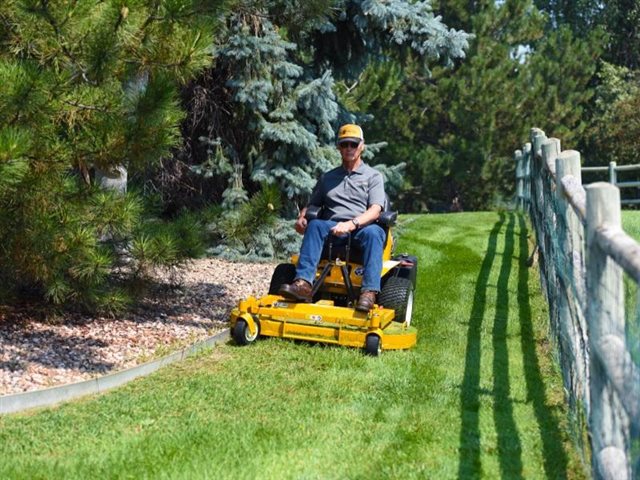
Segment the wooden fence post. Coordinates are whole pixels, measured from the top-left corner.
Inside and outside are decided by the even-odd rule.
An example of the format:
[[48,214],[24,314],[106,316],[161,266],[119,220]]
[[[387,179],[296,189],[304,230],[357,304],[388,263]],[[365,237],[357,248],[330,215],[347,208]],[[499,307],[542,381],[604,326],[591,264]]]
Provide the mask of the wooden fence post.
[[514,158],[516,165],[516,208],[521,211],[525,210],[524,209],[524,158],[523,154],[521,150],[516,150],[514,153]]
[[[577,184],[582,184],[581,173],[581,163],[580,152],[573,150],[567,150],[560,153],[556,161],[556,173],[558,185],[557,187],[561,194],[562,208],[567,219],[567,224],[570,235],[567,239],[568,243],[564,246],[565,252],[571,252],[572,257],[571,262],[574,276],[573,280],[574,284],[583,287],[578,289],[579,300],[584,304],[584,251],[584,236],[583,232],[584,228],[578,216],[570,205],[567,203],[564,188],[562,184],[562,179],[566,176],[570,175],[575,179]],[[577,271],[575,267],[579,267]]]
[[524,179],[523,192],[525,200],[525,211],[531,216],[530,208],[531,210],[531,185],[532,181],[531,170],[531,145],[528,141],[524,146],[523,151],[523,171]]
[[[568,176],[573,177],[578,184],[582,184],[581,175],[580,153],[574,150],[567,150],[559,154],[556,160],[556,186],[558,221],[558,231],[560,242],[557,262],[563,279],[564,288],[558,290],[562,292],[560,297],[559,314],[560,327],[564,331],[571,357],[565,366],[572,366],[564,376],[570,381],[564,387],[571,389],[570,402],[580,402],[580,405],[571,404],[572,411],[584,411],[587,416],[589,411],[589,369],[588,336],[585,315],[582,307],[586,299],[584,280],[585,271],[584,254],[584,228],[580,219],[568,201],[562,179]],[[581,449],[585,451],[581,433],[586,427],[586,418],[576,415],[578,434],[576,436],[581,443]]]
[[555,174],[556,170],[556,157],[560,154],[561,150],[561,143],[559,139],[551,137],[544,140],[541,145],[541,153],[543,160],[550,172]]
[[[608,257],[595,240],[594,236],[597,229],[605,225],[615,228],[622,228],[621,223],[620,194],[618,188],[608,183],[598,182],[585,187],[587,195],[587,287],[590,300],[589,304],[595,306],[591,313],[598,313],[598,316],[591,316],[589,323],[590,334],[600,336],[608,334],[614,334],[624,336],[624,298],[622,269],[612,258]],[[590,322],[596,320],[595,325]]]
[[617,174],[616,167],[617,165],[615,161],[610,161],[608,167],[608,171],[609,181],[612,185],[616,185],[617,183]]
[[[557,246],[553,239],[557,230],[556,207],[555,191],[556,187],[553,178],[555,171],[555,161],[560,151],[560,139],[544,137],[536,137],[540,144],[540,171],[543,196],[542,213],[543,236],[539,239],[542,244],[541,252],[542,260],[540,264],[544,264],[544,273],[546,278],[547,292],[547,297],[549,308],[549,317],[552,328],[557,335],[561,332],[559,323],[558,304],[558,276],[556,264],[557,260]],[[562,349],[563,345],[557,345]]]
[[544,215],[545,206],[544,185],[544,172],[541,158],[539,157],[542,142],[546,137],[543,131],[537,128],[531,128],[531,148],[530,155],[531,177],[530,215],[534,218],[533,224],[535,229],[539,266],[539,270],[543,292],[547,301],[549,300],[546,272],[546,257],[544,237],[545,233],[544,224],[545,220]]
[[623,270],[601,247],[597,239],[597,230],[604,226],[621,229],[620,193],[618,188],[608,183],[597,182],[586,187],[587,201],[587,217],[586,221],[587,235],[587,317],[589,332],[590,360],[590,392],[591,406],[589,418],[592,444],[593,471],[597,478],[609,480],[627,480],[631,477],[625,452],[625,440],[620,432],[622,428],[610,428],[620,420],[615,413],[621,409],[619,401],[614,395],[604,367],[597,354],[599,344],[604,337],[610,335],[624,338],[624,303]]

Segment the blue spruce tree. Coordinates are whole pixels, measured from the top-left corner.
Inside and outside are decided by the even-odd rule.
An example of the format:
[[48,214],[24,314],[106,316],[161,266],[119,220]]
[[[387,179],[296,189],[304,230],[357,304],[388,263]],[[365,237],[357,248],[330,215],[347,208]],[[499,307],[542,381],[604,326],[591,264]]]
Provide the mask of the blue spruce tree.
[[[339,100],[338,94],[346,82],[358,81],[369,64],[410,55],[421,59],[427,72],[431,63],[450,64],[453,59],[464,57],[470,35],[449,28],[433,13],[429,2],[354,0],[338,1],[301,19],[295,12],[305,11],[304,2],[283,0],[248,6],[228,19],[228,34],[216,47],[216,64],[202,79],[201,88],[192,86],[190,95],[201,95],[203,91],[211,93],[198,101],[214,114],[191,126],[191,135],[184,148],[195,156],[196,164],[191,169],[209,176],[223,193],[212,192],[213,200],[222,201],[227,209],[239,207],[265,184],[275,184],[283,195],[285,215],[290,215],[305,204],[319,173],[340,162],[334,143],[335,131],[340,123],[356,121],[363,124],[370,119],[365,112],[354,112]],[[382,169],[392,190],[402,180],[397,167]],[[369,157],[384,144],[370,144]],[[228,113],[219,113],[218,106],[225,108]]]

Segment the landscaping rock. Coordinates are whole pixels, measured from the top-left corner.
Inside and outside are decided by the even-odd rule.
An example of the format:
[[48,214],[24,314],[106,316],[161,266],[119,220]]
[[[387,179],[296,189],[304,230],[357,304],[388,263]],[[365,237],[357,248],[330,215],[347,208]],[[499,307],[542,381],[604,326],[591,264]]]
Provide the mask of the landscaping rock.
[[175,351],[227,328],[229,312],[242,297],[266,294],[275,264],[265,263],[238,263],[212,258],[193,260],[176,275],[159,274],[154,278],[157,282],[146,297],[133,310],[119,317],[93,317],[73,314],[52,318],[45,313],[28,307],[0,307],[0,396],[84,380],[123,369]]

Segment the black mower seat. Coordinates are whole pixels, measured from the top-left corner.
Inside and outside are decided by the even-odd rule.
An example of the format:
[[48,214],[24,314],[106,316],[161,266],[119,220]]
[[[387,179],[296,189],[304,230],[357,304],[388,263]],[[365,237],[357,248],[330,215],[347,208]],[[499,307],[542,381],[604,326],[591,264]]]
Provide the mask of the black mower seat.
[[[322,259],[331,260],[338,258],[342,260],[346,260],[347,248],[348,239],[342,239],[330,238],[325,243],[321,257]],[[389,211],[387,210],[382,212],[376,223],[382,227],[388,235],[389,227],[394,226],[397,220],[398,215],[398,211]],[[363,264],[363,253],[361,248],[356,242],[352,242],[349,251],[349,261],[353,263]],[[321,218],[321,213],[322,207],[309,206],[304,217],[309,221],[316,219]],[[330,246],[331,240],[334,243]]]

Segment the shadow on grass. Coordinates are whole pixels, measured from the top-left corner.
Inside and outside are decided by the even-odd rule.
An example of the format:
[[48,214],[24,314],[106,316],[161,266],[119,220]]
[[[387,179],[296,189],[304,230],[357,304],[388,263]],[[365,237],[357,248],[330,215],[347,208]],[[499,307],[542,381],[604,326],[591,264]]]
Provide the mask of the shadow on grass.
[[494,398],[493,409],[494,420],[497,436],[497,440],[501,478],[522,479],[522,448],[516,423],[514,418],[513,403],[510,397],[509,362],[509,354],[507,340],[507,332],[509,316],[509,278],[512,268],[512,261],[514,253],[514,230],[515,218],[514,214],[509,214],[509,219],[506,229],[504,240],[504,249],[497,283],[496,310],[492,334],[493,358],[493,394]]
[[467,337],[464,374],[461,392],[461,422],[458,478],[463,479],[477,477],[481,472],[480,451],[479,411],[481,346],[481,338],[482,324],[485,310],[488,284],[490,274],[496,255],[498,236],[505,220],[504,214],[501,214],[499,220],[492,229],[489,236],[486,255],[483,260],[477,280],[469,322]]
[[[528,248],[526,226],[521,215],[503,213],[490,232],[485,255],[476,282],[475,292],[468,326],[464,374],[461,392],[461,423],[458,478],[462,479],[482,477],[481,452],[481,435],[479,423],[480,395],[493,395],[493,416],[497,437],[498,459],[501,477],[513,479],[523,478],[522,446],[514,413],[509,375],[510,369],[508,344],[509,296],[509,279],[512,270],[516,241],[519,249],[517,272],[518,294],[518,314],[521,332],[521,346],[524,363],[527,402],[531,402],[542,442],[544,469],[547,478],[566,478],[568,461],[559,424],[547,404],[546,391],[537,353],[528,289],[529,275],[527,264]],[[493,374],[493,391],[484,390],[480,387],[481,371],[483,321],[486,311],[490,274],[498,256],[501,257],[497,282],[496,312],[492,324]],[[504,228],[504,252],[499,255],[497,251],[498,241]]]
[[529,273],[527,265],[528,253],[527,228],[523,217],[519,214],[519,243],[518,296],[519,316],[521,327],[521,344],[525,369],[525,379],[527,390],[527,400],[532,402],[542,440],[544,467],[547,478],[567,478],[567,469],[568,459],[563,446],[563,440],[560,428],[556,419],[546,403],[546,391],[536,350],[536,341],[533,329],[531,308],[529,302]]

